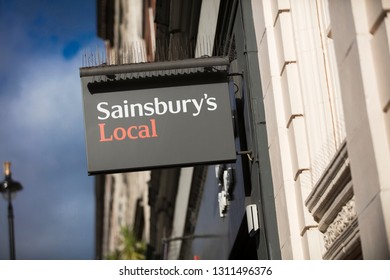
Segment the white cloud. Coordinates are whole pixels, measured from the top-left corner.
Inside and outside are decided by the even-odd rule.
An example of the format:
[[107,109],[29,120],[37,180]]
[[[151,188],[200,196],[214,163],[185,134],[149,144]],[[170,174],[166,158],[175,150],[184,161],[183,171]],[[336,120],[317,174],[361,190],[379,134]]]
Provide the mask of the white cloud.
[[[17,97],[12,99],[10,105],[11,118],[15,126],[23,130],[23,134],[30,133],[35,133],[40,131],[55,134],[62,133],[71,134],[74,127],[78,122],[82,122],[81,91],[77,59],[70,61],[65,61],[60,57],[53,57],[49,58],[39,58],[32,61],[26,67],[26,72],[22,73],[19,86],[20,92],[15,94]],[[41,135],[46,138],[48,135]]]

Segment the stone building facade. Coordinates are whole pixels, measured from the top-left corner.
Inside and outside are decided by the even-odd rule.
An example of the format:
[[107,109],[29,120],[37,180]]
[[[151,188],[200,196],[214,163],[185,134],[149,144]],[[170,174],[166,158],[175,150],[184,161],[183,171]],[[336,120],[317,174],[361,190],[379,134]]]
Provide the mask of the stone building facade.
[[[237,130],[237,162],[231,165],[191,167],[148,171],[144,174],[99,175],[96,182],[102,194],[98,208],[97,249],[110,243],[107,235],[114,225],[107,223],[108,216],[112,220],[119,219],[119,212],[107,212],[112,200],[119,210],[119,204],[126,205],[133,213],[140,196],[145,207],[145,239],[149,245],[149,258],[189,259],[194,257],[206,259],[390,259],[390,99],[390,23],[389,18],[390,2],[386,0],[196,0],[116,1],[100,0],[99,5],[99,34],[107,43],[107,64],[120,64],[219,56],[228,57],[230,62],[230,89],[233,102],[232,114]],[[221,216],[219,196],[221,182],[215,170],[233,170],[234,180],[229,200]],[[255,233],[248,234],[247,205],[255,205],[260,226]],[[124,188],[116,185],[120,181],[133,183]],[[126,191],[129,195],[127,202],[123,201]],[[125,218],[130,223],[134,213]]]

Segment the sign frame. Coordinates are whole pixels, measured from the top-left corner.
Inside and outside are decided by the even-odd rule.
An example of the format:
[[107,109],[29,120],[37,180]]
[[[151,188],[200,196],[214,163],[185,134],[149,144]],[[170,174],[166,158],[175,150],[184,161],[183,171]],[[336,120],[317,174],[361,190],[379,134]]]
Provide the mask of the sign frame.
[[148,170],[159,168],[182,167],[235,162],[237,156],[236,152],[231,102],[228,83],[228,70],[229,62],[227,58],[218,58],[213,57],[175,61],[79,68],[82,85],[86,149],[89,175]]

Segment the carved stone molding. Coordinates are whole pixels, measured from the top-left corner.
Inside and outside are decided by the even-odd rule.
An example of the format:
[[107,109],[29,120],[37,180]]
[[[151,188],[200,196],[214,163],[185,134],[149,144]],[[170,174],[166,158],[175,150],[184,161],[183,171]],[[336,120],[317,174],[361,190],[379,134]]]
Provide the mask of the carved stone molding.
[[323,256],[323,260],[333,260],[354,259],[362,259],[362,253],[361,248],[360,235],[357,218],[355,218],[334,241],[332,244]]
[[346,142],[344,142],[306,199],[305,204],[315,220],[318,224],[318,230],[323,233],[325,252],[323,259],[348,259],[359,258],[361,254],[360,237],[355,206],[355,201],[352,182],[349,159]]
[[320,231],[324,232],[328,224],[333,221],[337,214],[341,209],[342,206],[352,198],[353,194],[350,169],[346,143],[344,142],[327,168],[307,198],[306,205],[313,216],[313,217],[321,226]]
[[324,234],[324,238],[325,248],[328,250],[339,236],[343,234],[356,218],[357,217],[355,207],[355,201],[354,197],[349,201],[348,201],[346,205],[342,207],[341,211],[339,212],[337,216],[334,220],[327,228]]

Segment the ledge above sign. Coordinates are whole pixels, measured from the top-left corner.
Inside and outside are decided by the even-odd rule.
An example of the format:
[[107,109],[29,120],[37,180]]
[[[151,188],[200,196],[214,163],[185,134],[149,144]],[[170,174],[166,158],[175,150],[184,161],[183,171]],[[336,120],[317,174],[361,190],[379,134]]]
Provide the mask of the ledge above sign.
[[236,153],[228,80],[229,62],[228,58],[212,57],[175,61],[90,67],[80,69],[83,98],[88,174],[109,173],[146,170],[157,168],[192,166],[202,164],[213,164],[236,161]]

